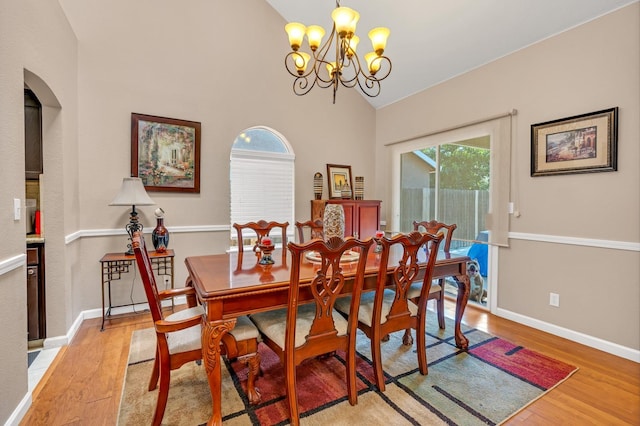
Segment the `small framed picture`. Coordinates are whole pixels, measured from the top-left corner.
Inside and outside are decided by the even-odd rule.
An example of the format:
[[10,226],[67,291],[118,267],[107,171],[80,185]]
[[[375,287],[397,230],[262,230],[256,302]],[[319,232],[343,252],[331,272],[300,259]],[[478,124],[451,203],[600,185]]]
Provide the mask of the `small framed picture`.
[[531,125],[531,176],[538,176],[613,171],[617,171],[617,123],[618,107],[609,109]]
[[331,199],[342,198],[342,190],[346,188],[347,184],[351,194],[353,186],[351,174],[351,166],[343,165],[327,164],[327,173],[329,193],[329,198]]
[[181,192],[200,193],[200,157],[201,123],[197,122],[132,113],[131,138],[131,176],[141,178],[146,190],[151,191]]

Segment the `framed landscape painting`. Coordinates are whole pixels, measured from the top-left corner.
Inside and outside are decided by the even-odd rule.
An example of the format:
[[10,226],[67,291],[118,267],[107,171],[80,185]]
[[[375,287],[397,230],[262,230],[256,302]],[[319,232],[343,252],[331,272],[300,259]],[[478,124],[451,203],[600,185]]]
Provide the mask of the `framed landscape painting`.
[[617,119],[618,107],[609,109],[547,122],[531,125],[531,176],[536,176],[613,171],[617,171]]
[[201,123],[197,122],[132,113],[131,138],[131,176],[140,177],[147,191],[185,192],[200,193],[200,153]]

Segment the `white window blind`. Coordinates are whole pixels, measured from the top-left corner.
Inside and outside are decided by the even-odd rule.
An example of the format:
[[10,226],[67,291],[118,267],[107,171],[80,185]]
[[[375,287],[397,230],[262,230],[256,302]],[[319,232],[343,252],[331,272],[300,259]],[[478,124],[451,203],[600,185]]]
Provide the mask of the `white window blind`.
[[[290,222],[287,232],[292,238],[294,226],[294,195],[295,191],[294,172],[294,156],[285,142],[281,142],[285,150],[275,150],[268,148],[272,152],[260,151],[256,146],[255,134],[252,138],[253,149],[239,149],[235,143],[231,153],[230,170],[231,224],[236,223],[256,222],[260,220],[283,222]],[[242,237],[255,238],[255,233],[250,230],[246,230]],[[231,240],[237,239],[236,229],[231,228]],[[249,133],[245,131],[242,135]],[[261,131],[270,131],[265,129]]]

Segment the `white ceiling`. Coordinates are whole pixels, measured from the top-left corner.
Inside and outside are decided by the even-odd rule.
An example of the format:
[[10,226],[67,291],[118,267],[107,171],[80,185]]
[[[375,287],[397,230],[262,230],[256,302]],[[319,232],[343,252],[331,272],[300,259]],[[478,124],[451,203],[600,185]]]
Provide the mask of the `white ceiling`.
[[[385,53],[392,61],[392,74],[382,82],[381,94],[375,98],[364,97],[376,108],[385,106],[540,41],[639,0],[394,0],[343,0],[340,5],[350,7],[361,13],[356,33],[361,37],[359,53],[371,50],[367,34],[373,27],[384,26],[390,28],[391,32]],[[334,0],[265,0],[289,22],[294,21],[307,25],[319,24],[329,31],[331,27],[330,15],[336,4]],[[283,44],[288,42],[283,28]]]

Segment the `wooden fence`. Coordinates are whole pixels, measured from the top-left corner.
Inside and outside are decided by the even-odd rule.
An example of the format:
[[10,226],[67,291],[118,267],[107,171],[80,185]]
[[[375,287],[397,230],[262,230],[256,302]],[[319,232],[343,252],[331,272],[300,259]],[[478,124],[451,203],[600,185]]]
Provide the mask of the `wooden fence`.
[[472,243],[458,240],[475,240],[480,232],[486,230],[485,223],[485,217],[489,207],[489,190],[467,190],[443,189],[439,190],[438,211],[436,215],[435,189],[421,188],[402,189],[401,195],[400,222],[400,232],[407,232],[413,229],[412,224],[413,220],[426,220],[437,219],[442,222],[457,224],[457,228],[453,236],[452,250],[468,247]]

